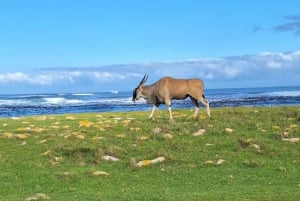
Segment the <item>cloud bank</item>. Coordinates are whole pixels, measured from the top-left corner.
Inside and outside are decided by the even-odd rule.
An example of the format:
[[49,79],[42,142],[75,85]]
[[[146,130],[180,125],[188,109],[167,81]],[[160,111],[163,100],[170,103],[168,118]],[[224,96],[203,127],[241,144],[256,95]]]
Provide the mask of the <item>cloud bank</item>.
[[131,91],[140,80],[145,73],[149,74],[149,79],[148,83],[154,82],[162,76],[171,76],[181,78],[189,78],[194,77],[204,79],[207,88],[228,88],[274,86],[300,85],[299,76],[300,78],[300,51],[283,53],[279,52],[263,52],[256,55],[247,55],[218,58],[198,58],[179,61],[169,61],[148,63],[136,64],[125,64],[95,67],[67,67],[45,68],[30,72],[9,72],[0,74],[0,85],[1,93],[37,93],[68,92],[91,92],[117,90],[122,91]]

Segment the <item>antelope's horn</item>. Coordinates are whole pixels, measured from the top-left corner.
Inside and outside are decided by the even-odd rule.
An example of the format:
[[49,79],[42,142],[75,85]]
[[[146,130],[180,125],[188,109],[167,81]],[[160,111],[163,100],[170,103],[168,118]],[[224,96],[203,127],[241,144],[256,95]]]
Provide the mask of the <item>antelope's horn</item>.
[[139,86],[143,85],[147,80],[148,79],[148,75],[146,73],[141,81],[140,80]]

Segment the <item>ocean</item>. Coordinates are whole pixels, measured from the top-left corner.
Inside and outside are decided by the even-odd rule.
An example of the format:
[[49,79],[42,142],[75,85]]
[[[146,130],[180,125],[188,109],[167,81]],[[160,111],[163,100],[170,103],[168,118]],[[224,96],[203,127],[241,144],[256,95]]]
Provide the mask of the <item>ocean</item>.
[[[149,110],[153,107],[145,103],[145,100],[140,100],[134,104],[132,101],[132,92],[125,92],[112,91],[108,92],[78,93],[26,94],[4,94],[0,95],[0,117],[12,117],[34,115],[62,114],[69,113],[99,112],[116,111],[126,111]],[[205,97],[209,100],[211,108],[218,107],[242,107],[265,106],[270,107],[277,106],[300,105],[300,86],[296,86],[292,87],[279,87],[257,88],[216,89],[205,89]],[[172,108],[194,108],[189,99],[184,100],[176,100],[172,102]],[[165,108],[165,106],[161,104],[160,108]]]

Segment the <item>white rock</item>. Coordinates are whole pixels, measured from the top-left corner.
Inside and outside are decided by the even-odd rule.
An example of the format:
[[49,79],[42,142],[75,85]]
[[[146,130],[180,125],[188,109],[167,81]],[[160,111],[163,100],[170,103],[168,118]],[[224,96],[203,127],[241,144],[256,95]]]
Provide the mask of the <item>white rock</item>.
[[193,136],[201,136],[205,134],[206,130],[204,129],[200,129],[194,133],[193,132]]
[[283,138],[282,141],[293,142],[299,142],[300,140],[300,138]]
[[110,161],[115,161],[113,162],[117,161],[121,160],[117,158],[112,156],[106,155],[105,154],[102,158],[105,160]]

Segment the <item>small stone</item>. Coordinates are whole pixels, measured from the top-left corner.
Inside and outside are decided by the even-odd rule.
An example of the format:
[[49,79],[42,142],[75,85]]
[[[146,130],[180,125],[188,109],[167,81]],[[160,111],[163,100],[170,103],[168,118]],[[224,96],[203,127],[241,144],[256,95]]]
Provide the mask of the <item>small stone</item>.
[[80,134],[75,136],[77,137],[75,138],[80,139],[84,139],[86,137],[84,135]]
[[151,161],[153,164],[156,163],[165,161],[165,157],[158,157],[152,160]]
[[160,133],[162,129],[158,127],[156,127],[151,130],[155,133]]
[[92,172],[92,175],[95,176],[109,176],[109,173],[108,173],[104,171],[96,171]]
[[18,134],[17,133],[16,138],[20,139],[24,139],[28,137],[24,134]]
[[225,128],[225,132],[230,133],[234,132],[233,131],[233,129],[229,128]]
[[251,144],[250,147],[254,147],[253,148],[258,150],[259,148],[260,150],[260,146],[256,144]]
[[45,194],[41,193],[37,193],[39,194],[36,194],[25,199],[25,201],[34,201],[43,200],[47,200],[50,198]]
[[117,158],[112,156],[106,155],[105,154],[102,158],[105,160],[110,161],[115,161],[113,162],[117,161],[121,160]]
[[43,144],[48,141],[46,140],[42,140],[37,143],[42,144]]
[[161,156],[162,157],[158,157],[154,159],[150,160],[144,160],[140,161],[134,165],[137,167],[148,166],[148,165],[157,163],[165,161],[165,157]]
[[293,142],[299,142],[300,140],[300,138],[283,138],[282,141]]
[[169,134],[164,134],[163,137],[164,139],[169,140],[173,139],[173,135],[172,135],[168,133]]
[[142,140],[143,141],[148,139],[150,137],[146,136],[141,136],[140,135],[139,140]]
[[205,164],[211,164],[215,163],[211,160],[208,160],[203,163]]
[[223,164],[225,161],[224,159],[220,159],[218,160],[217,160],[216,164],[219,165]]
[[137,163],[136,164],[137,167],[147,166],[151,164],[151,160],[144,160],[140,161]]
[[200,129],[194,133],[193,132],[193,136],[201,136],[205,134],[206,130],[204,129]]
[[124,134],[118,134],[116,135],[115,136],[115,137],[120,138],[125,138],[127,136]]

